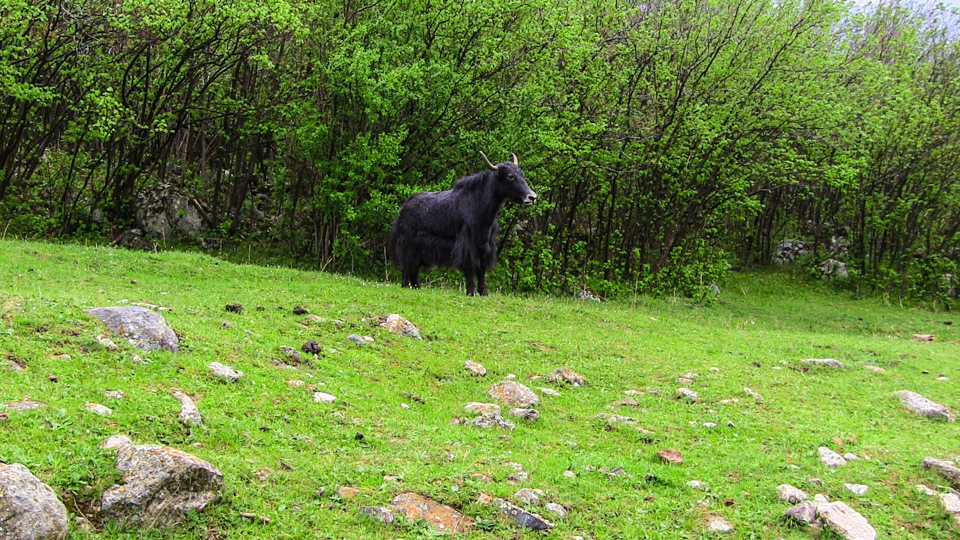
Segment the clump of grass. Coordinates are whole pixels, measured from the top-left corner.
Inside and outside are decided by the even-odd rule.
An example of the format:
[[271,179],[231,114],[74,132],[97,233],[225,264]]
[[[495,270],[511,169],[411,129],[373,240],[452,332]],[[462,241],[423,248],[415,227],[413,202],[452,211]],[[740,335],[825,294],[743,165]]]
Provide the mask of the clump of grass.
[[[957,409],[957,336],[949,314],[894,308],[869,300],[852,301],[770,274],[735,276],[718,302],[706,307],[664,299],[619,304],[503,295],[469,299],[456,290],[428,288],[418,291],[321,273],[230,264],[205,255],[174,253],[149,254],[95,247],[0,241],[0,402],[33,399],[48,404],[39,410],[13,413],[0,426],[0,462],[23,463],[58,492],[74,512],[90,512],[103,490],[118,480],[112,453],[99,447],[105,438],[123,432],[137,443],[172,445],[210,461],[225,474],[225,500],[176,531],[135,531],[102,522],[98,533],[75,532],[75,537],[135,538],[415,538],[429,534],[422,524],[384,525],[358,514],[359,505],[384,505],[404,490],[422,493],[479,519],[469,538],[504,538],[522,533],[477,498],[482,493],[511,500],[520,487],[537,488],[570,511],[546,537],[695,538],[706,535],[705,520],[718,514],[737,527],[733,537],[817,538],[779,519],[786,506],[776,499],[775,487],[783,482],[849,502],[887,538],[948,538],[956,531],[934,501],[914,493],[915,483],[943,484],[919,465],[925,456],[951,457],[960,453],[955,425],[931,421],[905,412],[891,393],[907,388]],[[182,351],[144,353],[116,339],[122,350],[109,351],[94,339],[105,330],[84,309],[135,303],[156,305],[182,338]],[[508,432],[481,430],[463,422],[467,401],[490,401],[485,389],[511,375],[533,389],[552,387],[560,396],[539,395],[541,419]],[[419,325],[423,341],[396,336],[375,326],[379,316],[397,312]],[[179,423],[175,387],[195,397],[205,422],[191,429]],[[820,445],[864,458],[837,470],[825,470],[816,456]],[[576,388],[547,382],[540,377],[563,365],[586,377],[587,385]],[[294,363],[279,350],[317,340],[323,354]],[[241,370],[245,376],[235,385],[210,376],[207,365],[214,360]],[[843,370],[804,366],[800,359],[833,357],[849,366]],[[671,447],[684,455],[683,465],[666,465],[655,453]],[[482,363],[490,374],[477,378],[463,369],[465,359]],[[102,418],[85,409],[88,402],[105,403],[115,412]],[[870,485],[867,495],[858,498],[843,490],[846,482]],[[694,404],[673,397],[680,385],[699,392]],[[336,395],[333,405],[314,403],[311,389]],[[597,417],[601,413],[633,417],[636,423],[610,423]],[[345,339],[350,333],[373,336],[375,343],[360,346]],[[511,463],[520,463],[530,479],[515,485]],[[359,488],[357,499],[337,496],[340,485]],[[912,342],[913,333],[935,333],[935,342]],[[124,400],[107,400],[105,390],[123,390]],[[616,404],[636,389],[636,406]],[[243,517],[242,512],[268,517],[270,525]],[[691,479],[706,483],[709,491],[688,488]],[[292,312],[298,305],[323,321]],[[762,401],[743,393],[745,386],[757,391]],[[677,382],[694,373],[692,385]]]

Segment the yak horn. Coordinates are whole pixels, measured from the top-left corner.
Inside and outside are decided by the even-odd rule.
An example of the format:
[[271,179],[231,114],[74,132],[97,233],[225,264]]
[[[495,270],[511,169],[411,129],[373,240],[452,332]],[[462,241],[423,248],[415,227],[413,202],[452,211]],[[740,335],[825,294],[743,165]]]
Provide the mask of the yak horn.
[[513,161],[513,163],[518,166],[519,166],[518,159],[515,153],[513,153],[511,154]]
[[498,170],[496,164],[495,166],[481,150],[479,154],[483,157],[490,169],[495,171]]

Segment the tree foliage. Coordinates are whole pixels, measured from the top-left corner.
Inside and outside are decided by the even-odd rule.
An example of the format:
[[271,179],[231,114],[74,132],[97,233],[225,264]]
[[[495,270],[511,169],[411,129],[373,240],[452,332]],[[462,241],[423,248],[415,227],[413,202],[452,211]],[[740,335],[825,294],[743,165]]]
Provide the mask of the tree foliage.
[[885,0],[861,9],[828,0],[592,0],[575,6],[554,0],[493,1],[211,0],[64,0],[36,3],[8,0],[3,8],[0,41],[0,227],[20,235],[114,234],[135,224],[137,194],[154,185],[171,184],[193,197],[213,234],[279,248],[321,268],[368,272],[383,268],[386,230],[403,200],[415,191],[445,189],[458,177],[482,168],[478,150],[504,159],[515,151],[541,201],[534,210],[507,208],[498,283],[516,290],[565,290],[584,286],[604,294],[640,289],[700,295],[733,264],[769,264],[779,240],[804,237],[811,241],[815,259],[840,256],[854,268],[858,284],[916,296],[945,293],[943,275],[955,273],[958,259],[960,91],[958,17],[943,8]]

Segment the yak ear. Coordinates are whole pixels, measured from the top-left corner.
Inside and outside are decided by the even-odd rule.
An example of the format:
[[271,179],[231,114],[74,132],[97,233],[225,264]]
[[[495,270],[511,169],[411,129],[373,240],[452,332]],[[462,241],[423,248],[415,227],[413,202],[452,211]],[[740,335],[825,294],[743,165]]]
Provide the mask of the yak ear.
[[483,158],[491,170],[496,171],[498,170],[497,166],[493,164],[485,154],[481,151],[480,150],[480,154]]
[[518,159],[515,153],[511,153],[512,158],[515,165],[519,166]]

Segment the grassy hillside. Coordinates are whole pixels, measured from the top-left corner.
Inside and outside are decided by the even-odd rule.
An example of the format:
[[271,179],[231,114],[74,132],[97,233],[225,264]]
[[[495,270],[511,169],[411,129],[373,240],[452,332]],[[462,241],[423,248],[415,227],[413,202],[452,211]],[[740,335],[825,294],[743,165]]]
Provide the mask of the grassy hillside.
[[[737,529],[729,538],[830,538],[830,533],[800,529],[779,519],[788,506],[778,500],[774,488],[784,482],[849,503],[887,538],[952,538],[958,529],[934,500],[914,491],[917,483],[942,487],[943,480],[919,466],[925,456],[944,458],[960,456],[959,425],[925,419],[905,411],[892,393],[907,388],[960,411],[960,347],[952,313],[934,313],[846,300],[774,273],[734,277],[716,305],[698,308],[680,300],[639,299],[625,304],[496,295],[471,299],[452,289],[404,290],[400,287],[317,273],[229,264],[201,254],[151,254],[92,247],[0,241],[0,403],[30,399],[47,403],[43,409],[9,413],[0,424],[0,462],[24,464],[76,511],[83,511],[120,477],[113,467],[114,453],[99,446],[106,437],[122,432],[139,444],[166,444],[192,453],[216,465],[225,475],[225,500],[174,532],[127,531],[105,522],[96,533],[73,532],[74,538],[414,538],[432,535],[424,524],[385,525],[357,513],[360,505],[387,505],[396,494],[415,490],[479,519],[469,538],[534,537],[502,518],[492,506],[477,502],[481,492],[510,500],[521,487],[544,490],[545,498],[569,509],[563,520],[533,508],[558,525],[543,538],[707,538],[706,520],[721,515]],[[84,309],[135,303],[155,304],[181,336],[181,352],[142,353],[116,338],[120,351],[106,350],[94,338],[104,330]],[[486,430],[463,424],[467,401],[490,401],[486,389],[511,374],[541,395],[539,422],[515,420],[515,431]],[[191,430],[178,422],[179,404],[170,391],[178,387],[196,399],[206,425]],[[420,327],[423,341],[397,336],[375,327],[379,315],[399,313]],[[316,359],[288,367],[280,346],[296,347],[315,339],[325,352]],[[535,378],[565,365],[587,378],[584,388],[566,387]],[[819,463],[819,445],[863,458],[832,471]],[[214,360],[245,372],[237,385],[219,381],[206,368]],[[848,366],[843,370],[803,366],[803,358],[836,358]],[[655,453],[668,448],[683,452],[683,465],[665,465]],[[464,360],[480,361],[491,373],[480,379],[464,371]],[[700,392],[697,404],[674,399],[681,385]],[[638,424],[609,423],[596,417],[601,413],[634,417]],[[314,403],[312,388],[338,396],[335,404]],[[530,478],[519,485],[507,480],[519,462]],[[91,401],[110,406],[114,414],[102,417],[86,409]],[[375,337],[375,344],[360,346],[346,340],[353,333]],[[867,484],[867,495],[854,496],[843,483]],[[614,405],[636,389],[639,406]],[[355,499],[336,494],[341,485],[360,489]],[[292,312],[296,305],[325,320],[316,322]],[[242,511],[270,518],[269,525],[239,516]],[[914,333],[936,334],[935,342],[912,341]],[[105,399],[105,390],[123,390],[123,400]],[[686,486],[692,479],[706,483],[709,492]],[[745,386],[764,396],[762,402],[744,393]],[[696,373],[692,384],[677,383],[687,373]],[[242,313],[227,312],[227,304],[242,304]],[[554,388],[560,396],[544,395],[538,388]]]

